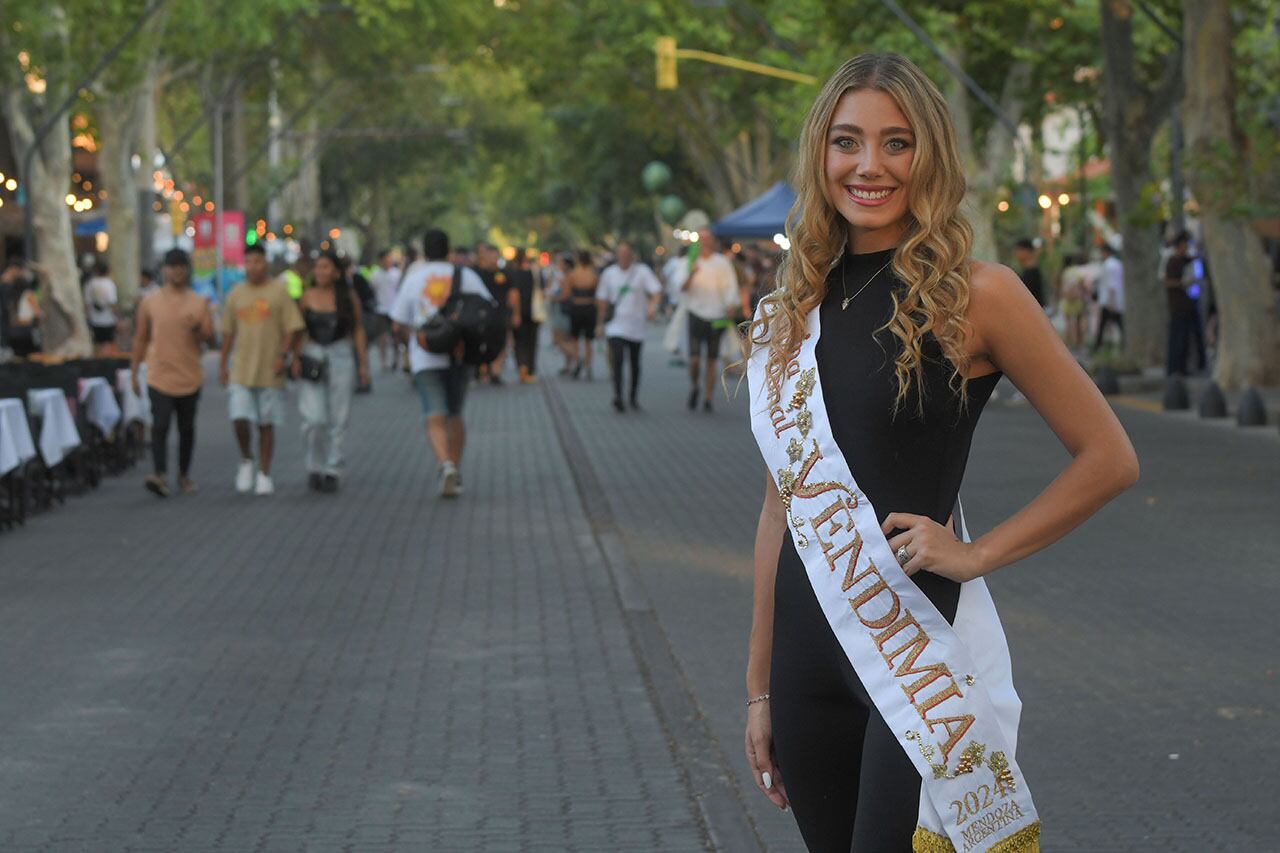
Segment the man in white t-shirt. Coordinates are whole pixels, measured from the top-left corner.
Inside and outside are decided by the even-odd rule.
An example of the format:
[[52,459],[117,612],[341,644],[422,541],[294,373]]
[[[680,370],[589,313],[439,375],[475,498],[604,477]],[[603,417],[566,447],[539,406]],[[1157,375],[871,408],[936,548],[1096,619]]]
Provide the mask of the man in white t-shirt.
[[630,359],[629,401],[632,409],[639,409],[637,395],[642,347],[647,331],[647,322],[654,318],[662,293],[662,286],[650,267],[636,261],[634,246],[628,241],[621,241],[616,248],[616,263],[606,268],[601,275],[596,293],[598,323],[603,325],[603,331],[608,343],[610,364],[614,389],[613,407],[619,412],[625,411],[622,394],[624,357]]
[[115,342],[118,317],[117,312],[118,294],[116,285],[109,276],[109,269],[105,262],[98,261],[94,263],[91,276],[84,285],[84,297],[87,319],[93,338],[95,355],[102,355],[107,353]]
[[720,342],[724,331],[730,327],[729,309],[740,302],[737,277],[731,262],[717,250],[716,239],[708,227],[699,230],[698,255],[690,274],[682,286],[684,302],[689,314],[688,322],[691,390],[687,405],[690,410],[697,408],[702,359],[702,351],[706,352],[704,411],[710,412],[716,381]]
[[1102,249],[1104,257],[1098,284],[1098,299],[1100,310],[1100,316],[1094,346],[1095,351],[1101,347],[1106,329],[1111,324],[1118,326],[1123,347],[1125,301],[1123,264],[1113,247],[1108,243],[1104,243]]
[[[438,313],[451,294],[455,278],[455,266],[449,262],[449,238],[442,230],[431,229],[424,236],[424,260],[413,263],[406,271],[390,315],[398,338],[408,338],[411,370],[425,416],[428,441],[439,463],[439,493],[441,497],[454,497],[462,493],[460,467],[465,441],[465,428],[462,416],[467,384],[466,367],[451,355],[427,352],[418,342],[416,331],[429,319]],[[469,268],[461,268],[458,280],[461,292],[475,294],[492,300],[479,276]]]
[[370,284],[375,296],[378,317],[377,328],[377,343],[383,372],[391,370],[398,361],[395,357],[398,351],[398,344],[390,333],[390,316],[394,307],[402,274],[397,262],[397,253],[391,249],[384,249],[380,254],[377,268],[371,273]]

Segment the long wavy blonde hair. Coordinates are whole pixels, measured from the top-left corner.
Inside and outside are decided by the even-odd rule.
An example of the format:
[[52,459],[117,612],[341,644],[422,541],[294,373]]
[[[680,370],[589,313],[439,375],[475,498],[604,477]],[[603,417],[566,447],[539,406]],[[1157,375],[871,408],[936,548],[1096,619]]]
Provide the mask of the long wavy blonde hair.
[[751,344],[769,347],[766,371],[770,407],[778,404],[785,367],[801,346],[808,313],[825,299],[829,272],[845,250],[849,237],[848,225],[828,195],[825,168],[828,132],[837,103],[846,92],[864,89],[883,91],[893,98],[911,125],[916,141],[910,173],[905,231],[892,261],[892,271],[907,287],[885,327],[902,343],[894,365],[898,388],[894,410],[902,408],[914,383],[922,390],[916,397],[917,411],[923,412],[923,340],[931,332],[952,364],[951,387],[963,405],[968,385],[961,372],[968,360],[963,346],[970,329],[965,317],[969,299],[969,256],[973,240],[972,230],[960,210],[967,186],[950,111],[937,87],[907,58],[891,53],[864,53],[846,62],[829,78],[811,108],[802,131],[794,178],[797,200],[786,220],[790,249],[779,270],[774,291],[763,298],[760,316],[748,326]]

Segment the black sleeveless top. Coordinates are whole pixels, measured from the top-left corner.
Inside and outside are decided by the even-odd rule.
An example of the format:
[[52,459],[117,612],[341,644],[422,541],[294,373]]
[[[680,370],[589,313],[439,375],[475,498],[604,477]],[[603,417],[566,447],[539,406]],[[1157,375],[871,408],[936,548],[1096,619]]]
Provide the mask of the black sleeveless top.
[[308,308],[303,311],[304,321],[308,337],[317,344],[326,345],[331,344],[346,337],[349,332],[346,321],[336,312],[323,312]]
[[[875,508],[881,523],[893,511],[927,516],[943,525],[951,515],[962,481],[977,420],[1001,376],[998,372],[968,382],[968,407],[962,410],[950,385],[951,367],[936,339],[929,333],[922,343],[924,359],[922,384],[913,386],[903,406],[894,413],[897,384],[893,364],[902,344],[889,329],[876,333],[892,317],[894,291],[905,292],[905,286],[886,268],[842,311],[840,302],[852,295],[891,259],[893,250],[844,257],[828,277],[828,293],[820,307],[821,335],[816,346],[816,358],[829,420],[835,438],[859,486]],[[959,585],[934,574],[919,572],[912,577],[949,619],[954,615]],[[924,395],[923,417],[916,411],[920,390]]]

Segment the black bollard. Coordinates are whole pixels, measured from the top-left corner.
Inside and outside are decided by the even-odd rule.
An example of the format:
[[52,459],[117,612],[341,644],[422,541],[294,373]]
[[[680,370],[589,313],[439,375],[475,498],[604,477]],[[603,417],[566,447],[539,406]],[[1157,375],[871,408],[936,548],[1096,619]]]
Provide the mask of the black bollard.
[[1168,411],[1182,411],[1190,409],[1189,393],[1184,378],[1178,375],[1172,375],[1167,378],[1165,388],[1163,400],[1163,410]]
[[1104,365],[1098,369],[1095,375],[1095,382],[1102,394],[1107,395],[1120,394],[1119,376],[1112,367]]
[[1221,388],[1216,382],[1211,380],[1207,384],[1200,397],[1198,407],[1200,417],[1208,419],[1225,418],[1228,414],[1226,399]]
[[1264,402],[1258,390],[1251,386],[1246,388],[1241,397],[1237,414],[1237,424],[1243,427],[1262,426],[1267,425],[1267,414]]

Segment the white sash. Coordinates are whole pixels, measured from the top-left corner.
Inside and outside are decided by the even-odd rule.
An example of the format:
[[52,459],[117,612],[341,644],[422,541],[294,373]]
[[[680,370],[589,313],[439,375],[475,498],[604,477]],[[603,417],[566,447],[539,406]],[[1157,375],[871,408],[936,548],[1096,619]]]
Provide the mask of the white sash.
[[[806,337],[796,357],[787,363],[779,405],[769,407],[765,373],[768,346],[754,347],[748,366],[752,429],[787,510],[792,537],[814,591],[833,632],[875,704],[922,777],[920,819],[913,845],[916,851],[993,851],[1009,853],[1038,850],[1039,823],[1029,790],[1013,757],[1020,703],[1012,687],[1007,645],[991,599],[981,579],[962,584],[955,623],[952,627],[898,565],[866,494],[862,494],[832,434],[816,365],[815,348],[821,332],[818,307],[808,314]],[[957,527],[968,540],[962,516],[957,515]]]

